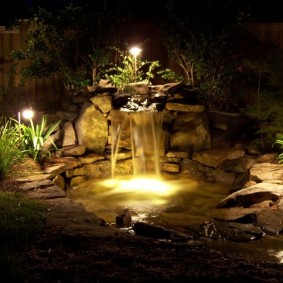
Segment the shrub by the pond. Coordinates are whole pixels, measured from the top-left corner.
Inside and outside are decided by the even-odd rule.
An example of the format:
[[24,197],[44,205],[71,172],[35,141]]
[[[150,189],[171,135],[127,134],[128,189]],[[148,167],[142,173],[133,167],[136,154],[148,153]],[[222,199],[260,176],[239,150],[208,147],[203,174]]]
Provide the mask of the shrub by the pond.
[[19,137],[19,133],[16,126],[13,124],[13,120],[5,117],[1,117],[0,120],[0,179],[4,179],[8,174],[13,164],[24,156],[24,153],[21,147]]

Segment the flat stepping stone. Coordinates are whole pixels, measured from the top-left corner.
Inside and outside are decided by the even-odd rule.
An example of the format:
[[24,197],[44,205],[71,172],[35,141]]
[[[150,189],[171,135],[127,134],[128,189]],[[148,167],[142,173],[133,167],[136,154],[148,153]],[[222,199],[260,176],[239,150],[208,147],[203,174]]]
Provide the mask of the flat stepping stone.
[[27,182],[20,185],[19,184],[19,189],[25,191],[27,191],[39,188],[45,187],[49,187],[53,185],[52,181],[48,179],[42,179],[44,180],[39,180],[35,181]]
[[28,196],[37,199],[46,199],[57,198],[61,198],[66,196],[66,193],[58,186],[55,185],[50,187],[44,188],[39,188],[27,191],[28,195]]
[[40,181],[50,179],[53,177],[51,174],[39,173],[41,174],[36,174],[28,176],[22,177],[17,178],[16,181],[16,182],[23,183],[29,182]]

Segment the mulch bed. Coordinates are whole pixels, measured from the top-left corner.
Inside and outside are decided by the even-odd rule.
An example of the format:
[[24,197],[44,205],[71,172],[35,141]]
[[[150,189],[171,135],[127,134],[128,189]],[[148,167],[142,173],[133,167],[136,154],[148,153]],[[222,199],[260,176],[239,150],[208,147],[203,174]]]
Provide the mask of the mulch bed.
[[40,282],[49,283],[54,282],[79,283],[108,282],[233,282],[282,282],[283,270],[281,264],[260,261],[251,257],[234,257],[221,253],[202,245],[167,242],[133,236],[119,236],[112,238],[89,238],[69,237],[57,231],[46,231],[43,235],[25,247],[18,257],[19,263],[22,268],[26,281],[31,283]]

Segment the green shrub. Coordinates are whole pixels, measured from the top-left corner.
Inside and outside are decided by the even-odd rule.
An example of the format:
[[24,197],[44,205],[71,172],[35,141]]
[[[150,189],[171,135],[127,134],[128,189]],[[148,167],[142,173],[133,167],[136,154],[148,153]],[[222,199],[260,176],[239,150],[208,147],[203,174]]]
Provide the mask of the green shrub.
[[[105,71],[105,76],[117,89],[121,90],[125,90],[131,83],[140,82],[144,81],[150,84],[150,80],[154,78],[153,72],[155,68],[159,67],[159,62],[157,61],[147,62],[149,61],[142,61],[139,57],[135,57],[122,51],[118,49],[115,49],[119,55],[121,59],[121,63],[113,66],[109,69]],[[146,72],[143,68],[147,69]]]
[[283,164],[283,136],[282,134],[278,134],[276,140],[273,145],[273,146],[278,145],[279,154],[278,157],[278,162],[279,164]]
[[12,166],[17,160],[22,159],[24,155],[19,139],[19,132],[17,127],[14,123],[12,119],[3,117],[1,117],[0,120],[0,179],[4,179],[10,171]]
[[[28,155],[35,160],[43,157],[46,155],[50,154],[50,151],[43,151],[43,147],[44,143],[56,129],[60,124],[60,120],[56,122],[49,125],[47,125],[47,120],[46,116],[43,116],[41,122],[38,124],[34,125],[34,124],[31,118],[30,121],[30,125],[27,126],[23,124],[18,125],[21,132],[21,142],[23,147]],[[55,144],[53,143],[54,148],[56,149],[57,148]]]
[[[260,142],[261,150],[265,152],[272,150],[272,146],[274,146],[274,140],[279,140],[279,134],[283,134],[283,105],[282,101],[283,97],[283,84],[282,80],[283,72],[283,52],[279,49],[272,49],[266,54],[262,54],[261,60],[247,60],[243,61],[243,65],[246,69],[245,74],[245,80],[249,79],[249,85],[253,87],[252,101],[244,108],[244,114],[257,121],[257,129],[256,134],[258,134],[260,138]],[[280,144],[280,142],[276,142],[276,144]]]

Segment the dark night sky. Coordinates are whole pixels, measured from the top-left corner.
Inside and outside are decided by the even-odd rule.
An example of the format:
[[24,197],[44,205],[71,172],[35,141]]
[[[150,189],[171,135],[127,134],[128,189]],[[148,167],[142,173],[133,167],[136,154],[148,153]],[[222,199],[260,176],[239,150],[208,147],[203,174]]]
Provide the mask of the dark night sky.
[[18,19],[29,18],[37,8],[41,6],[46,8],[55,9],[59,7],[66,1],[64,0],[9,0],[8,3],[7,3],[0,8],[0,25],[7,25],[12,24]]
[[[200,0],[175,0],[172,2],[181,4],[185,3],[188,8],[201,2],[206,3],[210,1],[212,5],[221,6],[219,3],[231,4],[235,7],[248,7],[248,10],[254,19],[259,22],[283,22],[283,13],[281,7],[282,0],[206,0],[208,1]],[[5,8],[4,8],[3,4],[0,10],[0,25],[7,25],[15,22],[16,19],[29,18],[33,13],[37,7],[41,6],[50,9],[56,9],[70,0],[9,0]],[[134,13],[147,15],[148,14],[158,14],[158,7],[159,7],[165,4],[166,0],[130,0],[128,6],[130,11]],[[74,0],[82,4],[84,1]],[[122,2],[124,0],[117,0]]]

